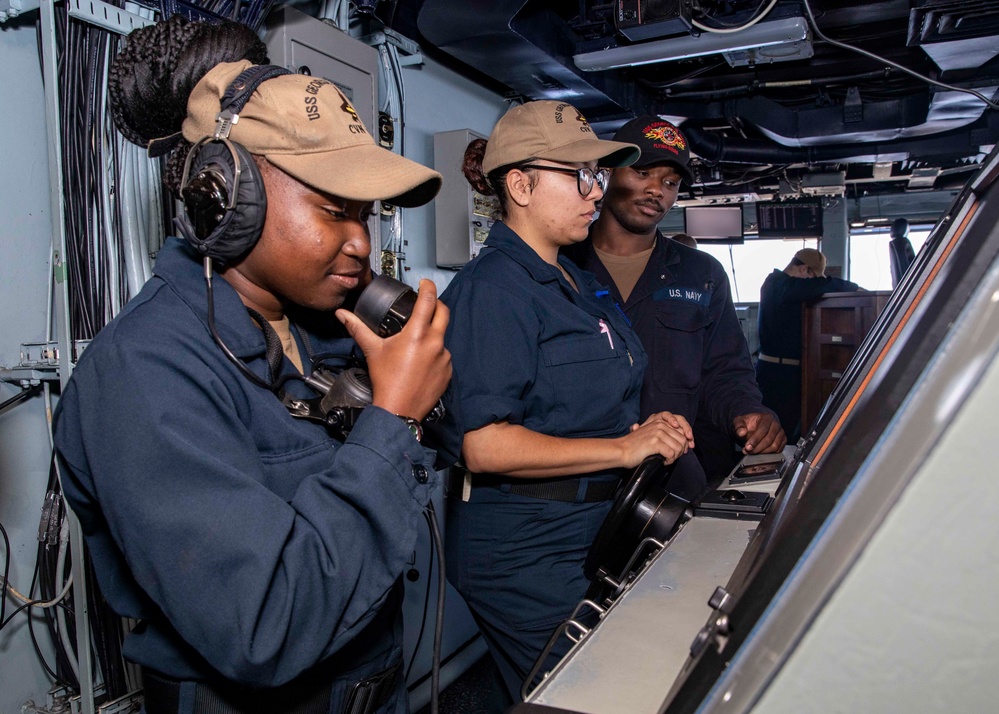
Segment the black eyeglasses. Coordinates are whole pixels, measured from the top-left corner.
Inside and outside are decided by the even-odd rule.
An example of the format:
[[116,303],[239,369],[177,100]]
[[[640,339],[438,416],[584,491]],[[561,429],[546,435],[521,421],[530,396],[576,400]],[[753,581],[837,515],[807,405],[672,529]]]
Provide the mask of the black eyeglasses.
[[606,191],[610,173],[608,169],[594,170],[588,167],[584,167],[575,169],[528,164],[518,167],[522,169],[533,169],[575,175],[577,179],[577,188],[580,195],[584,197],[588,196],[591,192],[595,183],[600,186],[602,191]]

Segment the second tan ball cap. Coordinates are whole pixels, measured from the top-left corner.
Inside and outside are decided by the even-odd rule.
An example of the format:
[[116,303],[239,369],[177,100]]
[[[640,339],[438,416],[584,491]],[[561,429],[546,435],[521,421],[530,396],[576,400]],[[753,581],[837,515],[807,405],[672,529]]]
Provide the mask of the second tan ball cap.
[[498,168],[533,159],[542,159],[570,163],[598,161],[601,166],[613,168],[627,166],[639,159],[640,150],[636,145],[599,139],[583,115],[572,104],[550,100],[529,102],[512,108],[497,122],[488,140],[482,164],[483,172],[487,175]]

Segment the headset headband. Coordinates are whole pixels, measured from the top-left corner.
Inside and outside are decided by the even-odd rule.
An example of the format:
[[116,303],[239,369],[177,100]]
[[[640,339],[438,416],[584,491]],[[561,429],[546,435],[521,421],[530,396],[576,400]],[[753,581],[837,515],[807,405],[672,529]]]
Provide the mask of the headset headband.
[[279,76],[293,74],[289,70],[275,65],[253,65],[242,72],[231,82],[220,101],[220,111],[216,118],[217,124],[215,139],[227,139],[232,126],[238,122],[238,116],[260,84],[269,79]]

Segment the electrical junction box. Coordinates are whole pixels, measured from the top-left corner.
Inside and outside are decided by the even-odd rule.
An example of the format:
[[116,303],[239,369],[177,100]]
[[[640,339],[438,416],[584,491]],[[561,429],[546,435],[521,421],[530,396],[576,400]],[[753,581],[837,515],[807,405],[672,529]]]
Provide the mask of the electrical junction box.
[[813,173],[803,175],[801,181],[801,193],[810,196],[819,196],[840,197],[845,195],[845,171],[824,173]]
[[458,269],[478,254],[492,225],[500,216],[499,201],[493,196],[485,196],[471,188],[461,170],[465,149],[473,139],[484,137],[468,129],[435,133],[434,138],[434,167],[443,177],[443,185],[435,201],[436,263],[438,267]]
[[370,133],[377,137],[378,51],[330,25],[287,6],[282,6],[269,14],[265,42],[271,62],[294,72],[324,78],[334,83],[350,101]]
[[618,32],[630,40],[638,41],[687,32],[692,28],[690,0],[615,0],[615,26]]

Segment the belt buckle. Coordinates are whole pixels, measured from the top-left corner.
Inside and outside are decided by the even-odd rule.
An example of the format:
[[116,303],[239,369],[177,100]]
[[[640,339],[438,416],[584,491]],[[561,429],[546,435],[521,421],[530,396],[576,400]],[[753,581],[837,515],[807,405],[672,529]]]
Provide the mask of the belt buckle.
[[343,710],[344,714],[364,714],[369,711],[368,705],[371,700],[371,689],[365,679],[354,684]]
[[354,683],[343,710],[343,714],[372,714],[385,700],[388,689],[393,687],[401,665],[395,665],[372,676]]

